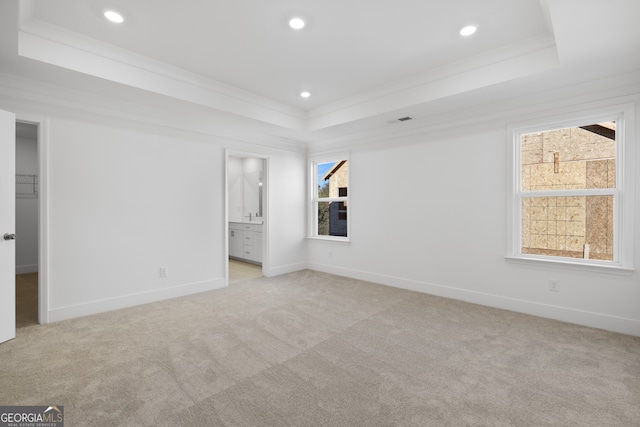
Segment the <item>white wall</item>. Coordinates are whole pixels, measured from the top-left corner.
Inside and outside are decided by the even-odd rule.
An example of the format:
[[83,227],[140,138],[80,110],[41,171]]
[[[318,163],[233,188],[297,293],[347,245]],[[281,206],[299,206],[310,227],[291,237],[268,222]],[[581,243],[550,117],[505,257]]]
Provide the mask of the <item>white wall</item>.
[[[474,119],[475,125],[461,125],[434,132],[424,129],[407,137],[382,140],[374,147],[354,146],[351,153],[350,213],[352,218],[351,243],[344,243],[310,240],[308,249],[311,268],[385,284],[632,334],[640,336],[640,286],[638,270],[631,276],[586,272],[542,266],[515,265],[506,261],[507,167],[508,123],[511,118]],[[518,120],[541,114],[551,114],[557,105],[549,102],[534,113],[517,116]],[[635,267],[640,269],[640,229],[636,224],[635,247]],[[561,292],[549,292],[550,278],[561,280]],[[640,164],[640,150],[636,150],[635,166]],[[636,185],[636,201],[640,202],[640,185]],[[636,109],[640,98],[635,96]],[[506,112],[510,105],[503,105]]]
[[267,208],[268,248],[269,264],[267,268],[263,265],[263,272],[268,276],[272,276],[298,270],[300,261],[306,268],[307,254],[306,229],[306,196],[306,178],[307,174],[306,163],[306,156],[293,152],[282,152],[275,156],[270,156],[267,179]]
[[[32,273],[38,271],[38,196],[22,196],[18,195],[16,199],[16,233],[18,237],[16,240],[16,274]],[[21,138],[16,138],[16,174],[21,174],[38,175],[37,141],[35,139]]]
[[[307,169],[305,150],[278,148],[243,139],[222,138],[209,133],[209,121],[164,108],[153,110],[113,102],[93,95],[75,104],[73,99],[54,104],[65,96],[84,97],[80,94],[38,86],[47,96],[38,96],[31,85],[13,88],[5,96],[0,83],[0,109],[48,119],[49,223],[49,320],[57,320],[224,286],[225,269],[224,152],[226,148],[268,156],[267,218],[268,258],[264,273],[270,276],[309,267],[320,270],[469,301],[640,335],[640,284],[638,272],[624,276],[512,264],[505,262],[506,211],[507,123],[552,113],[557,107],[575,111],[585,100],[585,88],[575,88],[572,99],[563,95],[562,100],[516,100],[477,110],[461,120],[454,114],[439,116],[449,122],[403,132],[396,138],[371,134],[371,141],[341,139],[333,145],[341,151],[351,149],[351,243],[306,241]],[[640,234],[635,234],[635,266],[640,268]],[[548,278],[561,280],[561,292],[548,291]],[[159,279],[158,267],[169,267],[169,278]],[[636,215],[636,231],[640,231],[640,215]],[[640,84],[627,93],[640,93]],[[330,140],[316,146],[332,146]]]
[[[123,109],[115,101],[89,94],[73,93],[80,98],[78,105],[68,98],[60,105],[55,104],[66,92],[63,88],[45,87],[48,96],[35,96],[34,85],[12,88],[10,96],[3,96],[0,84],[0,109],[16,112],[19,117],[47,119],[48,181],[49,185],[48,252],[48,311],[49,322],[217,288],[225,285],[226,260],[225,187],[224,165],[226,149],[254,152],[268,156],[274,166],[270,172],[271,187],[270,222],[265,233],[275,237],[270,240],[268,274],[277,274],[306,268],[304,215],[305,207],[305,154],[303,150],[295,151],[253,143],[245,138],[229,139],[207,133],[209,124],[182,113],[182,105],[174,110],[135,108],[141,114],[127,112],[127,118],[121,117]],[[159,278],[159,267],[168,267],[168,278]],[[167,114],[172,121],[154,118],[154,114]],[[95,108],[99,113],[86,113]]]
[[261,172],[263,169],[263,160],[259,158],[253,158],[249,157],[243,159],[243,171],[245,174],[248,173]]
[[[50,162],[51,286],[50,307],[55,318],[83,312],[86,305],[99,305],[111,300],[124,300],[134,294],[162,295],[182,292],[179,287],[194,291],[223,287],[223,240],[220,230],[224,220],[223,209],[216,199],[222,200],[223,161],[221,148],[212,144],[65,119],[57,119],[50,122]],[[159,267],[169,267],[169,278],[159,278]]]

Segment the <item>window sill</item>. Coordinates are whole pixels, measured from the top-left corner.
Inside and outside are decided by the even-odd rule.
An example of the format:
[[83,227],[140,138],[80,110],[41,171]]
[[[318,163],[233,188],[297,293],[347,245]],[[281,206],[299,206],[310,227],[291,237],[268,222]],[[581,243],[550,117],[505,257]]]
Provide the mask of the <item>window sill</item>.
[[325,236],[309,236],[306,238],[312,240],[329,241],[345,243],[350,243],[351,241],[349,237],[326,236]]
[[519,256],[505,256],[506,261],[512,263],[528,265],[533,265],[557,268],[571,269],[580,271],[584,271],[629,276],[633,274],[635,269],[612,264],[600,264],[586,261],[586,262],[567,261],[562,259],[543,258],[539,258]]

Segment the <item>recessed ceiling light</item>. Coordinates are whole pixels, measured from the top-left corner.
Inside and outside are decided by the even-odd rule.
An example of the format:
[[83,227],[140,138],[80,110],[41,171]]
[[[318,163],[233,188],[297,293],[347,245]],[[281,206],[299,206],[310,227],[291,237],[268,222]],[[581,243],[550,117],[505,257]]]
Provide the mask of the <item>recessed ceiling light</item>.
[[108,10],[104,12],[104,14],[105,18],[114,23],[123,23],[124,21],[124,17],[119,13],[115,11],[111,10]]
[[303,19],[298,17],[294,17],[289,20],[289,26],[293,29],[298,30],[303,29],[306,23]]
[[466,37],[474,34],[477,30],[477,25],[470,25],[463,27],[459,32],[461,36],[465,36]]
[[300,93],[300,96],[304,98],[307,98],[311,96],[310,92],[306,91],[304,91]]

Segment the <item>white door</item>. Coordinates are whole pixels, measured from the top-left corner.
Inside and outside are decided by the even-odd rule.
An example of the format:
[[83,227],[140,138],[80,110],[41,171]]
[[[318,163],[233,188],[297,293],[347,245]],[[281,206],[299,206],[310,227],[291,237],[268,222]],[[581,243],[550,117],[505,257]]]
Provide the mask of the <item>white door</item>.
[[0,343],[15,338],[15,241],[13,240],[15,231],[15,148],[16,144],[15,135],[15,114],[0,110]]

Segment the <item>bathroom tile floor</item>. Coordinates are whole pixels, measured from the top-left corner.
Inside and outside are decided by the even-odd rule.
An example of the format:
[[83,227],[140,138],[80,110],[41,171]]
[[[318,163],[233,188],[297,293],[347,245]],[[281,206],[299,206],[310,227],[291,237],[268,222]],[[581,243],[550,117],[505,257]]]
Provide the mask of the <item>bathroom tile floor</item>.
[[230,259],[229,262],[229,283],[232,283],[253,278],[262,277],[263,275],[261,266],[253,264]]

